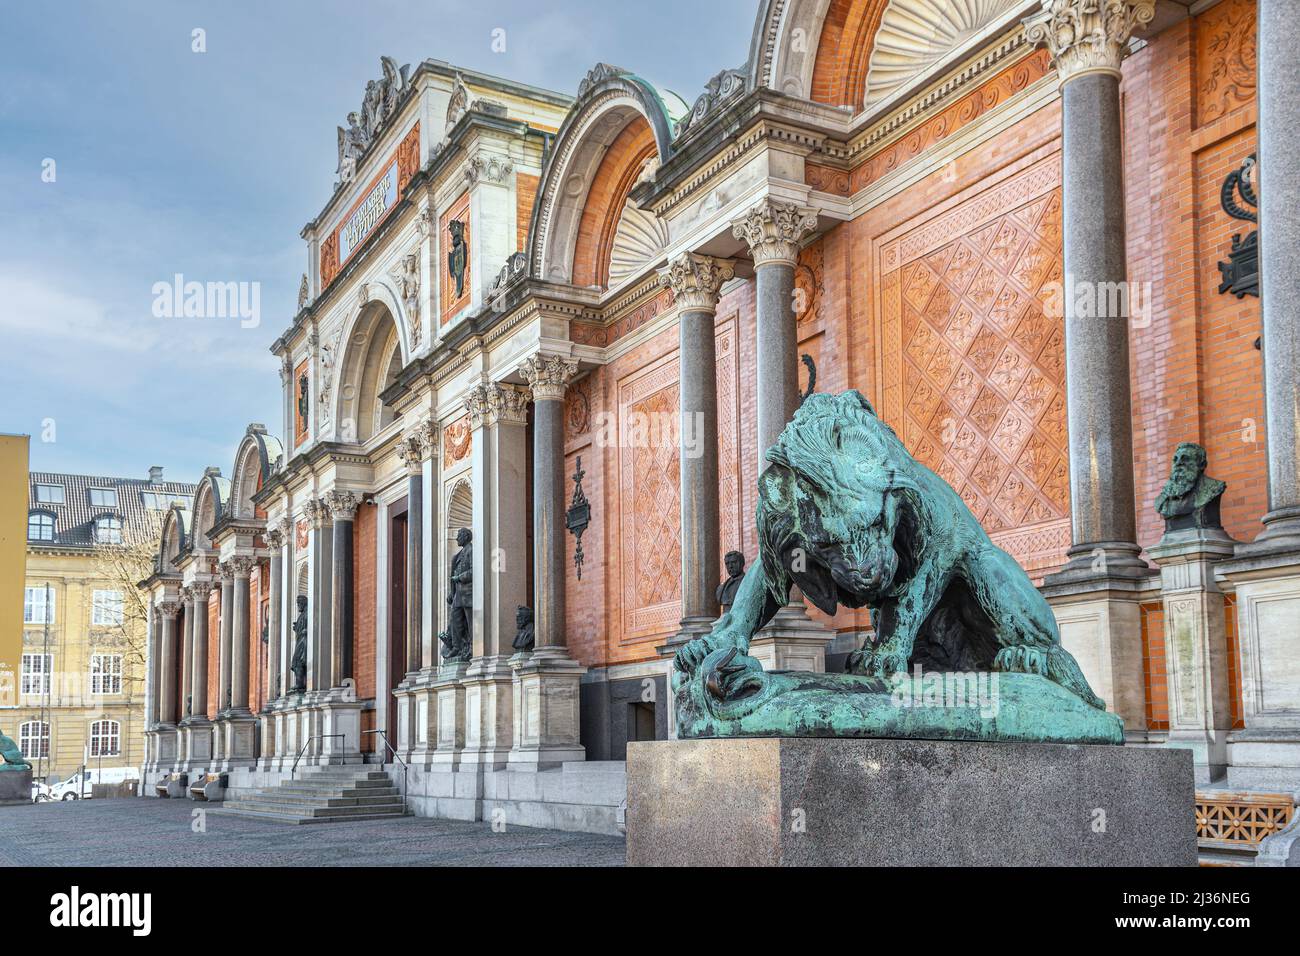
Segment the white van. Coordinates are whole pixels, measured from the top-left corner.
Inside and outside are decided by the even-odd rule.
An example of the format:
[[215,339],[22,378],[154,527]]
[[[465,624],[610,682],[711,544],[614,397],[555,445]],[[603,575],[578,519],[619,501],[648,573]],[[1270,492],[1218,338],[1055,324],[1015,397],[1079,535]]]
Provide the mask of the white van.
[[95,768],[82,768],[65,780],[51,785],[47,789],[48,795],[45,799],[59,801],[91,798],[93,784],[113,784],[139,780],[138,768],[127,767],[125,768],[106,768],[102,770]]

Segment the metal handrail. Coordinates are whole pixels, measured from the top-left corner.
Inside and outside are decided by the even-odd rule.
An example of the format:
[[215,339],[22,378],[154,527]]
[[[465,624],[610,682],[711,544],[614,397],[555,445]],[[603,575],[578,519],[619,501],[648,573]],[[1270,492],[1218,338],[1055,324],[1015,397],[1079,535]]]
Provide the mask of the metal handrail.
[[408,774],[409,766],[392,745],[389,741],[384,730],[380,729],[374,729],[363,731],[361,735],[372,734],[379,734],[388,750],[397,760],[403,767],[403,788],[402,790],[404,813],[407,808],[407,800],[409,785]]
[[[291,769],[291,780],[295,778],[297,767],[301,758],[313,740],[318,740],[338,738],[342,738],[346,742],[346,735],[342,733],[336,734],[318,734],[309,736],[296,756]],[[344,747],[343,757],[346,763],[346,750]],[[317,751],[317,757],[321,753]]]

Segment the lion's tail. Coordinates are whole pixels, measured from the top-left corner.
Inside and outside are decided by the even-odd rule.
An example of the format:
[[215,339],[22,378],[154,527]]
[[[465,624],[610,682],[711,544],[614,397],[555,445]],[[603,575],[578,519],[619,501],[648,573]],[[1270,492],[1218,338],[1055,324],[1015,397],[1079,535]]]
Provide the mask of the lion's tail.
[[1048,678],[1071,691],[1093,707],[1104,711],[1106,707],[1104,702],[1093,692],[1074,657],[1058,643],[1048,649],[1046,665]]

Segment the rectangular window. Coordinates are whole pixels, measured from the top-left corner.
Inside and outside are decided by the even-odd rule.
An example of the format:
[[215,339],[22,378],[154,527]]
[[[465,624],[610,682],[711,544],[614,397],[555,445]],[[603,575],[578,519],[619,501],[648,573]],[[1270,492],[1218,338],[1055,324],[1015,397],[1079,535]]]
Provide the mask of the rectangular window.
[[22,668],[20,693],[34,695],[44,695],[49,692],[52,664],[52,659],[50,655],[34,653],[23,653],[22,658]]
[[120,626],[123,622],[123,599],[122,592],[117,590],[101,590],[97,589],[93,591],[92,616],[92,624],[96,626]]
[[119,722],[111,720],[94,721],[91,726],[90,743],[90,757],[120,755],[120,747]]
[[117,507],[117,494],[115,489],[89,488],[90,504],[96,507]]
[[184,495],[146,491],[141,493],[142,500],[145,507],[150,510],[163,511],[170,509],[173,504],[178,504],[188,509],[189,502],[188,497]]
[[122,656],[118,655],[96,653],[91,656],[91,695],[115,695],[122,693]]
[[49,757],[50,732],[48,722],[28,721],[20,725],[19,743],[23,756],[29,760]]
[[61,504],[65,504],[64,491],[63,485],[39,484],[35,487],[36,500],[38,503]]
[[55,592],[51,589],[47,592],[46,587],[25,587],[24,598],[24,624],[39,624],[54,623]]

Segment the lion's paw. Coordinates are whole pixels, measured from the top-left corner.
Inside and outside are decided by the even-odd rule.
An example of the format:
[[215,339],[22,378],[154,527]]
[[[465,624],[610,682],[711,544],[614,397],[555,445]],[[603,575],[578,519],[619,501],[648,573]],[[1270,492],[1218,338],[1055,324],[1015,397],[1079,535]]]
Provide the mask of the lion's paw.
[[868,647],[852,651],[847,657],[845,664],[845,672],[851,674],[868,677],[873,656],[873,649]]
[[886,680],[899,673],[906,673],[908,669],[908,654],[895,651],[883,647],[877,649],[872,658],[867,671],[868,676],[878,677]]

